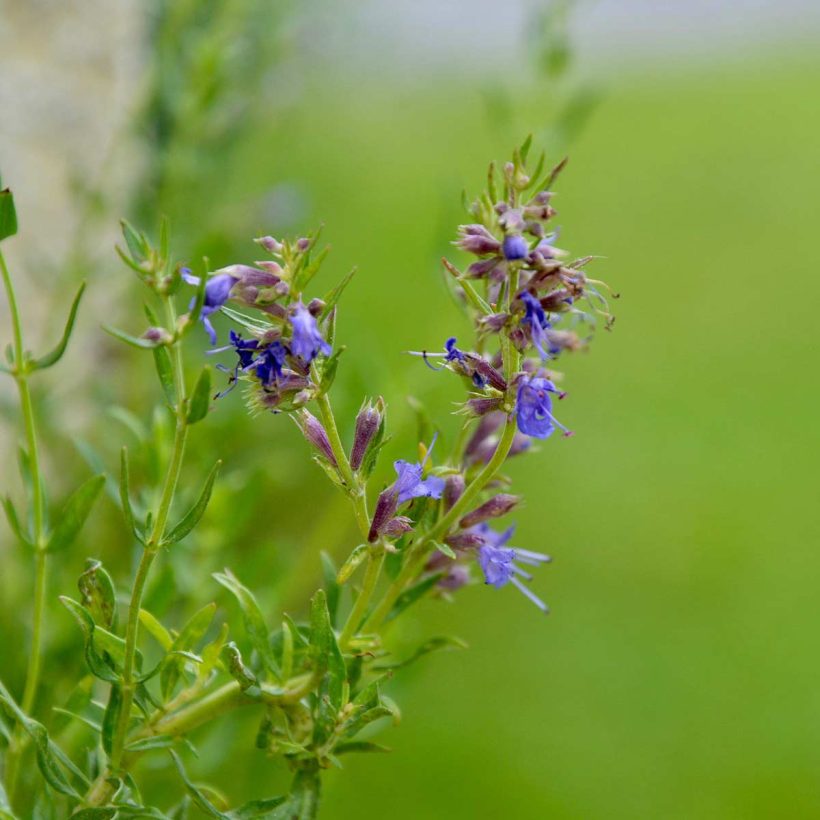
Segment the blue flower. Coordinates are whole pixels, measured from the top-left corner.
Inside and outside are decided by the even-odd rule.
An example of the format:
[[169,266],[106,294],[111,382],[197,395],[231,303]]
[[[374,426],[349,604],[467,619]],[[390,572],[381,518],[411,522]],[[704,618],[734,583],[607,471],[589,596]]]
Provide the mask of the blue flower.
[[543,360],[549,359],[549,353],[545,350],[545,346],[550,348],[550,352],[553,352],[553,347],[550,343],[546,331],[551,327],[540,301],[526,290],[519,297],[525,306],[526,312],[521,321],[522,325],[529,326],[533,343]]
[[505,259],[509,261],[523,259],[527,257],[529,253],[529,248],[527,242],[520,234],[506,235],[502,244],[502,251]]
[[551,560],[548,555],[506,546],[514,531],[514,526],[501,533],[494,532],[485,522],[472,529],[483,538],[484,544],[478,548],[478,561],[485,578],[485,583],[499,588],[511,582],[515,586],[543,612],[548,612],[548,606],[530,590],[521,580],[532,581],[532,576],[516,564],[516,562],[532,566],[538,566]]
[[424,459],[421,463],[412,464],[403,460],[397,460],[394,464],[397,476],[392,489],[397,498],[397,503],[401,504],[414,498],[423,497],[440,498],[444,489],[445,483],[444,479],[436,476],[429,476],[425,479],[422,478],[424,467],[435,443],[435,437]]
[[301,302],[295,305],[289,318],[293,329],[290,348],[293,355],[300,357],[305,364],[309,364],[321,353],[326,356],[331,353],[331,346],[323,339],[315,318]]
[[287,351],[280,341],[275,341],[262,350],[251,366],[263,387],[268,388],[282,376],[282,368],[285,362]]
[[230,344],[207,352],[213,354],[233,349],[238,357],[238,361],[232,370],[218,363],[217,369],[230,374],[229,387],[219,393],[215,397],[220,398],[230,392],[236,385],[240,371],[244,372],[253,366],[255,352],[258,350],[258,341],[254,339],[246,340],[239,334],[231,329],[229,333]]
[[518,427],[521,432],[536,438],[546,439],[552,434],[556,426],[563,430],[566,437],[573,434],[552,416],[552,405],[551,394],[563,395],[548,378],[532,377],[528,379],[522,379],[518,389],[516,407]]
[[[206,282],[204,302],[199,316],[213,346],[217,342],[217,334],[208,317],[219,310],[230,299],[231,291],[237,280],[231,275],[227,273],[221,273],[212,277]],[[194,286],[199,286],[201,279],[192,275],[189,268],[182,268],[180,272],[184,281]],[[189,310],[194,309],[195,299],[189,304]]]

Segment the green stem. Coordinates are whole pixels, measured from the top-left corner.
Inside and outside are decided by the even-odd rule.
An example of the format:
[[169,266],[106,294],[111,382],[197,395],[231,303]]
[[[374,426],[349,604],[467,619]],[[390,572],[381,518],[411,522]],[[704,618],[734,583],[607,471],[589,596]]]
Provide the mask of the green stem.
[[[139,615],[143,595],[149,572],[160,546],[180,475],[187,436],[187,405],[181,347],[178,341],[172,347],[176,401],[176,427],[172,454],[151,533],[145,544],[133,585],[126,628],[121,706],[112,739],[112,747],[109,768],[113,773],[118,773],[122,765],[123,749],[131,717],[131,709],[136,688],[134,673],[134,663],[139,630]],[[176,325],[176,315],[171,297],[165,298],[169,326],[172,330]]]
[[369,533],[370,525],[365,489],[360,484],[351,467],[339,434],[332,407],[328,396],[326,392],[317,398],[317,402],[333,453],[338,465],[339,471],[348,488],[353,505],[357,523],[362,535],[366,539]]
[[364,617],[371,600],[377,584],[384,560],[384,550],[380,545],[377,552],[370,550],[362,588],[349,615],[339,639],[340,650],[344,651],[355,634]]
[[[29,713],[33,707],[39,686],[41,667],[42,643],[47,573],[46,559],[45,506],[34,410],[29,383],[29,371],[24,348],[21,320],[13,284],[4,256],[0,251],[0,267],[12,322],[14,358],[13,374],[18,390],[27,447],[32,484],[33,536],[35,551],[35,567],[32,635],[21,707],[24,712]],[[13,802],[21,756],[26,744],[26,739],[18,725],[8,753],[6,765],[7,770],[6,785]]]

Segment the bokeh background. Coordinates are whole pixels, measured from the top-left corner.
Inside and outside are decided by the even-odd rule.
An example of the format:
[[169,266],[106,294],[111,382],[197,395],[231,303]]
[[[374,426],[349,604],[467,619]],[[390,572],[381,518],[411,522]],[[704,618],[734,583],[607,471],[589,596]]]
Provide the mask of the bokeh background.
[[[621,292],[614,331],[599,334],[590,353],[567,358],[562,420],[577,432],[571,440],[551,440],[509,469],[528,502],[518,515],[518,544],[554,555],[535,585],[554,609],[547,620],[511,589],[466,588],[453,606],[427,601],[393,639],[397,652],[431,633],[457,633],[471,649],[435,655],[397,677],[390,690],[406,719],[381,735],[393,754],[346,758],[345,769],[327,776],[323,817],[810,818],[820,815],[820,696],[817,490],[820,395],[814,310],[819,297],[817,223],[820,182],[820,8],[809,2],[652,3],[618,0],[572,4],[231,2],[5,2],[0,3],[0,170],[17,197],[22,234],[8,243],[34,347],[56,337],[73,283],[87,277],[91,291],[68,359],[37,382],[49,482],[56,501],[98,464],[114,474],[119,446],[163,437],[150,359],[117,345],[99,329],[102,318],[141,332],[140,294],[112,250],[121,214],[154,231],[160,214],[170,217],[177,254],[217,266],[256,258],[252,236],[302,232],[322,222],[332,250],[319,290],[359,265],[340,312],[338,335],[348,347],[333,395],[348,435],[363,395],[386,397],[394,436],[381,469],[412,451],[416,435],[408,394],[426,403],[447,437],[461,386],[402,354],[467,331],[437,264],[461,219],[461,190],[479,191],[488,159],[504,159],[529,131],[554,159],[572,156],[557,188],[561,244],[577,255],[601,254],[595,272]],[[208,599],[237,615],[210,573],[228,565],[255,590],[274,624],[283,608],[297,615],[320,580],[319,549],[343,556],[355,539],[350,513],[311,463],[295,428],[282,417],[249,418],[235,394],[194,432],[183,497],[194,495],[210,462],[223,457],[226,469],[202,530],[167,556],[149,592],[149,604],[177,626]],[[72,593],[86,556],[101,558],[125,591],[134,560],[112,499],[99,505],[80,545],[56,560],[48,614],[49,682],[64,690],[79,668],[79,635],[55,595]],[[274,794],[287,775],[253,749],[254,720],[240,715],[223,721],[190,769],[236,798]],[[30,571],[6,530],[0,532],[0,654],[4,679],[17,692],[22,685]],[[13,384],[1,385],[3,492],[19,495],[14,453],[18,436]],[[147,791],[159,805],[174,780],[160,755]]]

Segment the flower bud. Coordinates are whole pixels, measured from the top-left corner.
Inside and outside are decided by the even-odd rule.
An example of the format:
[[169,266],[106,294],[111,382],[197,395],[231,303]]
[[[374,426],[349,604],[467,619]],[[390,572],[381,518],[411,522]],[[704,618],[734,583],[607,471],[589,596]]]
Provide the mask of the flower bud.
[[504,257],[509,261],[518,260],[526,258],[529,252],[529,248],[525,239],[521,235],[516,234],[505,236],[502,247]]
[[460,239],[455,242],[456,246],[470,253],[480,256],[491,255],[495,255],[499,253],[501,246],[497,239],[489,232],[487,228],[479,224],[472,224],[459,226]]
[[502,400],[499,398],[471,398],[464,404],[472,414],[478,416],[483,416],[500,410]]
[[459,523],[462,528],[466,529],[493,518],[499,517],[504,515],[511,511],[520,501],[520,497],[509,494],[498,494],[480,506],[463,517]]
[[320,421],[307,410],[303,410],[297,417],[297,422],[305,437],[315,448],[321,452],[334,467],[338,466],[326,432]]
[[315,318],[317,318],[321,315],[324,310],[326,303],[322,300],[318,298],[314,298],[308,303],[307,308],[308,312]]
[[142,338],[158,345],[169,345],[173,340],[173,336],[167,329],[159,327],[150,327],[142,334]]
[[444,539],[446,544],[454,549],[462,550],[471,549],[483,546],[485,542],[484,538],[479,533],[464,532],[460,532],[449,535]]
[[445,481],[445,486],[443,496],[445,510],[448,511],[453,506],[463,493],[465,488],[465,480],[462,473],[448,475]]
[[254,241],[271,253],[277,254],[282,251],[282,244],[277,240],[271,236],[265,236],[254,239]]
[[440,588],[449,591],[454,591],[464,586],[470,582],[470,570],[469,566],[459,563],[454,563],[450,568],[448,573],[444,577],[440,579],[437,585]]
[[504,392],[507,388],[507,383],[501,373],[482,357],[474,354],[469,354],[468,359],[469,363],[484,381],[497,390]]
[[372,543],[376,541],[386,525],[392,519],[397,507],[397,496],[392,486],[386,489],[379,495],[374,512],[368,537],[368,541]]
[[412,530],[412,523],[411,519],[405,516],[397,516],[388,521],[386,525],[382,529],[381,534],[390,538],[395,539]]
[[361,466],[367,449],[377,432],[382,422],[382,414],[368,402],[361,409],[357,415],[355,425],[354,440],[350,456],[350,465],[353,470],[358,470]]
[[299,251],[304,253],[310,248],[311,242],[309,238],[303,237],[297,240],[296,246]]

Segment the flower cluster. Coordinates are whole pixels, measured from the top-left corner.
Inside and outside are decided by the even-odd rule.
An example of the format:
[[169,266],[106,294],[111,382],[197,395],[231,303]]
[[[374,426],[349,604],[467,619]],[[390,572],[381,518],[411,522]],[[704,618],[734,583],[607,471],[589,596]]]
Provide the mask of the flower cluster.
[[[213,345],[217,344],[217,333],[210,320],[211,315],[224,309],[229,301],[260,311],[265,320],[253,320],[240,314],[232,313],[250,335],[250,339],[233,330],[229,330],[229,344],[210,350],[211,355],[231,350],[237,357],[233,366],[218,365],[219,369],[229,374],[229,385],[217,395],[224,396],[241,380],[248,385],[247,400],[255,410],[295,410],[303,406],[315,395],[316,383],[311,377],[311,367],[318,357],[330,357],[332,349],[319,324],[332,322],[332,306],[317,298],[304,305],[301,292],[318,269],[323,253],[318,260],[310,261],[316,237],[280,242],[268,236],[256,240],[275,259],[258,261],[253,265],[235,264],[216,271],[206,281],[204,301],[199,316]],[[201,280],[184,268],[181,275],[186,282],[198,287]]]
[[[473,257],[464,270],[444,260],[473,323],[474,340],[466,345],[450,336],[440,351],[410,351],[434,371],[450,371],[462,379],[466,392],[459,411],[466,419],[451,453],[434,464],[431,446],[422,445],[418,460],[396,460],[394,480],[376,494],[373,514],[367,511],[370,478],[384,440],[385,403],[366,402],[357,416],[352,444],[348,452],[339,437],[326,396],[337,365],[331,347],[336,303],[349,277],[324,300],[304,301],[302,294],[325,254],[311,258],[316,237],[287,241],[265,237],[257,241],[275,260],[219,269],[207,282],[200,315],[213,344],[217,336],[209,317],[219,309],[241,325],[249,338],[231,329],[228,344],[210,352],[234,351],[227,392],[239,381],[247,382],[250,407],[290,413],[315,452],[315,459],[354,502],[362,534],[372,554],[396,553],[402,571],[378,617],[390,614],[386,608],[414,582],[428,583],[430,589],[447,595],[470,581],[469,563],[477,564],[487,584],[496,588],[513,584],[545,612],[548,607],[525,586],[533,577],[519,565],[537,566],[549,560],[546,555],[507,545],[513,530],[495,532],[489,523],[510,513],[521,499],[499,489],[507,483],[500,474],[508,459],[531,449],[531,441],[548,439],[558,429],[565,437],[573,434],[554,414],[554,401],[565,397],[555,363],[564,352],[584,348],[601,316],[608,329],[613,320],[599,281],[589,279],[583,270],[593,257],[571,258],[555,244],[560,231],[550,228],[557,214],[552,187],[565,162],[545,173],[543,156],[532,174],[527,170],[528,140],[500,170],[491,165],[488,188],[468,207],[472,222],[459,226],[456,247]],[[259,312],[255,318],[225,307],[229,300]],[[320,418],[306,409],[312,400],[318,403]],[[186,282],[202,284],[185,271]]]

